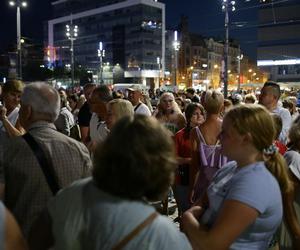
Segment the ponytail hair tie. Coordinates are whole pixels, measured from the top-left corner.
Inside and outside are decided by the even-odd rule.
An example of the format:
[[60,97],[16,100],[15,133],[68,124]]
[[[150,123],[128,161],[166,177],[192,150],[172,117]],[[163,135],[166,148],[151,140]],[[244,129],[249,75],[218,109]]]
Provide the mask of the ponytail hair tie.
[[273,155],[278,152],[278,149],[276,145],[274,144],[273,144],[268,147],[264,149],[263,150],[263,154],[269,156]]

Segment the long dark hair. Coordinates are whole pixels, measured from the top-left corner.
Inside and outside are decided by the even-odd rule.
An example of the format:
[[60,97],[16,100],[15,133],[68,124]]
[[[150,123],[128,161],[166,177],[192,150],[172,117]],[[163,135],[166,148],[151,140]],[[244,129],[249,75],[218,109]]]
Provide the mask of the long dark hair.
[[204,107],[201,104],[193,102],[189,104],[188,104],[185,110],[186,124],[185,131],[188,135],[192,128],[190,122],[191,124],[191,119],[193,114],[196,109],[200,109],[201,113],[205,116],[205,111]]

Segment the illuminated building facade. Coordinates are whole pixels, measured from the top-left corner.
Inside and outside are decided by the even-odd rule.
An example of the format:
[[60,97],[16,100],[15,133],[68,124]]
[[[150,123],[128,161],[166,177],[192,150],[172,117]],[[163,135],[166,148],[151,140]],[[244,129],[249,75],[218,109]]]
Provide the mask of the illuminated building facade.
[[[138,82],[148,86],[153,87],[160,71],[164,73],[165,67],[165,4],[151,0],[77,0],[59,0],[51,3],[54,9],[53,18],[47,22],[47,30],[46,47],[49,48],[47,57],[50,64],[59,59],[63,65],[70,64],[70,42],[66,36],[65,31],[65,26],[71,22],[79,28],[78,36],[74,42],[74,51],[75,63],[81,65],[87,69],[95,73],[99,70],[100,64],[97,52],[99,45],[101,41],[105,50],[105,55],[103,62],[104,83],[108,84],[112,83],[116,83],[114,78],[105,78],[105,71],[111,71],[114,76],[114,71],[119,70],[118,77],[118,81],[122,80],[119,73],[122,72],[124,82]],[[157,57],[159,56],[161,64],[157,65]],[[55,47],[55,56],[52,52]]]
[[259,9],[258,48],[258,66],[270,72],[270,79],[274,81],[283,82],[300,82],[300,6],[299,1],[292,1],[272,4],[272,2],[268,1]]

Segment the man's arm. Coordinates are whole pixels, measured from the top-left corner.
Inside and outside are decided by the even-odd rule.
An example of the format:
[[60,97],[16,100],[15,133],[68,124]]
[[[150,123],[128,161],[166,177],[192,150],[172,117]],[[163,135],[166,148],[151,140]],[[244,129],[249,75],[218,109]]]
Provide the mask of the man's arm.
[[10,212],[6,209],[5,212],[5,249],[8,250],[27,250],[28,248],[25,240],[24,239],[20,229],[16,221]]
[[287,142],[288,131],[289,131],[292,121],[292,119],[290,113],[287,109],[283,109],[280,114],[280,116],[282,120],[282,130],[280,134],[279,139],[282,143],[286,144]]

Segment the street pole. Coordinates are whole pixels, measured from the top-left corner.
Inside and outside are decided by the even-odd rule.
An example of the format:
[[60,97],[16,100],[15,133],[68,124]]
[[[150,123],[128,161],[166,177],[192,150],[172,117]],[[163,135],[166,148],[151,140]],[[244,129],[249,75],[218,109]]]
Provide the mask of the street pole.
[[72,38],[70,39],[71,43],[71,85],[74,89],[74,80],[75,74],[74,59],[74,39]]
[[66,25],[66,35],[70,41],[71,62],[71,86],[74,87],[75,87],[75,68],[74,51],[74,42],[76,39],[78,35],[78,27],[76,24],[74,27],[73,23],[72,14],[70,20],[70,25]]
[[22,80],[22,57],[21,38],[21,7],[27,7],[27,3],[28,2],[19,0],[15,1],[11,0],[13,1],[9,1],[9,5],[12,6],[16,6],[17,10],[16,16],[17,32],[17,69],[16,67],[17,74],[17,78],[21,80]]
[[238,92],[240,91],[241,83],[241,61],[243,58],[243,54],[241,54],[240,45],[238,49],[239,50],[239,54],[237,58],[238,62],[238,89],[237,87]]
[[18,64],[18,77],[21,81],[22,79],[22,59],[21,42],[21,19],[20,6],[18,2],[17,9],[17,46]]
[[228,94],[228,63],[229,45],[229,4],[231,5],[232,9],[230,10],[235,11],[235,1],[230,1],[230,4],[229,1],[227,0],[223,0],[222,5],[222,9],[225,13],[225,36],[224,55],[224,74],[223,78],[224,82],[224,97],[227,98]]
[[173,44],[174,50],[174,75],[175,79],[174,83],[176,87],[177,85],[177,76],[178,60],[178,52],[180,48],[180,43],[178,41],[178,32],[176,31],[174,31],[174,40]]
[[175,49],[175,68],[174,75],[175,79],[174,80],[175,86],[177,86],[177,65],[178,67],[177,63],[177,59],[178,61],[177,56],[177,52]]
[[103,82],[103,59],[101,54],[100,59],[100,84],[104,83]]
[[158,89],[160,86],[160,79],[161,65],[160,57],[157,57],[158,72]]
[[229,43],[229,18],[228,7],[228,3],[226,0],[225,9],[225,40],[224,57],[224,97],[227,98],[228,94],[228,61]]
[[103,57],[105,57],[105,50],[103,48],[103,43],[101,42],[99,42],[98,56],[99,58],[99,74],[98,78],[99,84],[103,84]]

